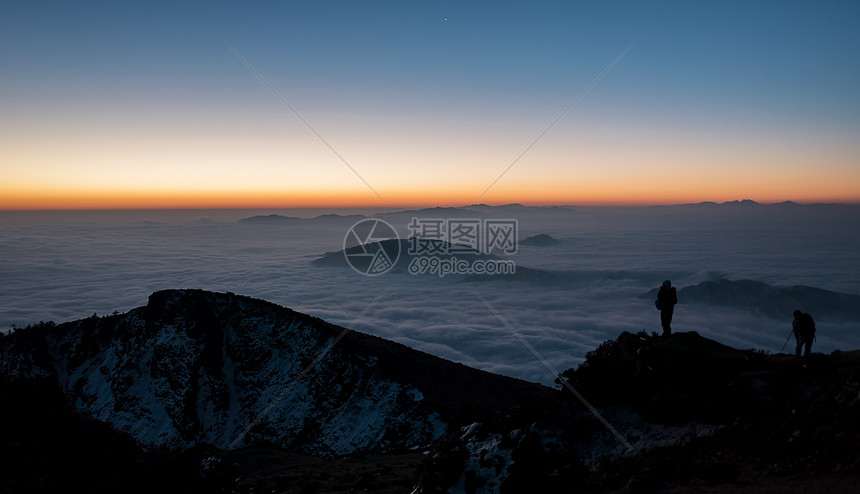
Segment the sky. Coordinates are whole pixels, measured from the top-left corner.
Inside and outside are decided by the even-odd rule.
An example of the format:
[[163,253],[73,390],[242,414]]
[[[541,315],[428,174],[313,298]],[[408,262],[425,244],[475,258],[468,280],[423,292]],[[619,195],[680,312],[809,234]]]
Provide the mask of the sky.
[[0,10],[0,209],[283,207],[387,207],[486,204],[658,204],[751,199],[763,202],[860,202],[860,2],[340,2],[3,2]]

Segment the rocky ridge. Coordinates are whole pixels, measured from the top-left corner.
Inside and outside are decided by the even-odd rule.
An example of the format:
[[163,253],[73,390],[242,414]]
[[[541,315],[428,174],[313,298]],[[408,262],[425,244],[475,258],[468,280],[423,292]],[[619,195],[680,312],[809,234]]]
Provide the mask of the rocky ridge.
[[[553,389],[468,368],[381,339],[351,331],[273,304],[237,295],[190,290],[154,292],[147,305],[124,314],[59,324],[43,323],[0,337],[0,387],[5,403],[2,432],[5,466],[0,486],[9,491],[50,492],[73,486],[95,492],[314,492],[688,492],[784,492],[788,490],[855,492],[860,488],[860,423],[860,351],[839,352],[802,359],[728,347],[692,332],[675,334],[669,339],[643,333],[624,333],[589,353],[584,363],[560,376],[594,407],[593,411],[565,388]],[[343,333],[343,338],[317,363],[315,359]],[[615,428],[620,439],[597,418],[594,411]],[[242,439],[229,446],[260,416]]]

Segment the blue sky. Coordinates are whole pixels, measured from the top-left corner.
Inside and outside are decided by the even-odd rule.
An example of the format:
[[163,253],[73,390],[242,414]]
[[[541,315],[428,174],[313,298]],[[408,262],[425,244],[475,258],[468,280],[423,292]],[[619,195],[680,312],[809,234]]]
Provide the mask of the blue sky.
[[[197,193],[297,197],[338,193],[372,202],[376,198],[226,49],[225,42],[236,48],[374,187],[401,202],[412,195],[432,204],[435,190],[452,190],[435,202],[469,203],[629,44],[636,45],[493,189],[489,202],[537,201],[545,189],[548,202],[616,200],[626,194],[654,202],[690,199],[857,200],[860,117],[860,5],[856,2],[659,2],[474,2],[208,2],[115,4],[111,2],[58,3],[6,2],[0,12],[0,108],[5,116],[0,126],[0,164],[7,173],[7,195],[35,205],[42,197],[67,193],[74,204],[75,190],[118,190],[141,194]],[[669,184],[650,183],[654,168],[678,179]],[[456,187],[433,177],[458,175]],[[714,173],[724,166],[734,181]]]

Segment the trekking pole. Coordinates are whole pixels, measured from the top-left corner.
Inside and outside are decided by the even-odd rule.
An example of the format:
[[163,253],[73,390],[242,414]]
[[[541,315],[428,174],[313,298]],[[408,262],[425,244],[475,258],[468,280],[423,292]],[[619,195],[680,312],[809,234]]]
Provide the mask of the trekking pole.
[[781,353],[783,353],[784,349],[788,342],[790,338],[793,333],[793,328],[792,330],[789,334],[780,352]]

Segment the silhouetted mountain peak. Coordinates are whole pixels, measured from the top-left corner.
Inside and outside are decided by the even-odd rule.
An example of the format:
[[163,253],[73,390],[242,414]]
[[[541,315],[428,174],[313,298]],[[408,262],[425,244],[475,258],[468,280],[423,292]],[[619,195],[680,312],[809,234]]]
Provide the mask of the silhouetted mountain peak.
[[556,245],[560,243],[558,240],[547,234],[539,234],[527,238],[523,240],[519,241],[519,245],[534,246],[543,247]]
[[757,202],[749,199],[744,199],[739,201],[737,200],[731,201],[727,201],[723,203],[724,205],[741,206],[756,206],[761,205]]
[[128,433],[145,446],[183,449],[202,442],[224,447],[239,436],[244,428],[258,420],[241,444],[262,440],[299,452],[321,456],[334,456],[363,452],[390,452],[426,444],[441,436],[451,415],[462,407],[502,409],[525,397],[538,397],[552,391],[545,387],[472,369],[370,335],[354,332],[268,302],[239,295],[198,290],[166,290],[152,293],[146,306],[118,315],[22,329],[2,338],[0,373],[21,379],[44,378],[56,381],[73,406]]

